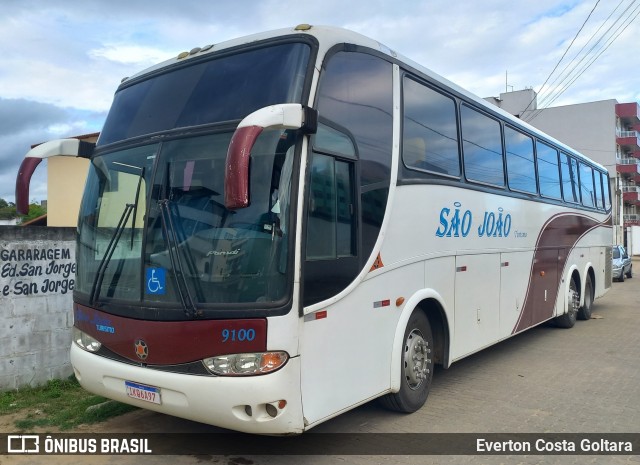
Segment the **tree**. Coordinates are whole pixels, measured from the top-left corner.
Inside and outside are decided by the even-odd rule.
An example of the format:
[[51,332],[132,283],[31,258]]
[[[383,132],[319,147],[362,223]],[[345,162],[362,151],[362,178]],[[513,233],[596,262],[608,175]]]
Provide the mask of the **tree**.
[[10,220],[16,218],[17,216],[15,204],[11,202],[7,202],[5,199],[0,198],[0,220]]
[[[32,202],[29,206],[28,215],[22,216],[21,223],[24,223],[41,216],[45,215],[47,212],[46,208],[42,206]],[[14,207],[13,206],[15,212],[15,205]]]
[[6,201],[5,199],[0,198],[0,220],[10,220],[21,216],[20,222],[23,223],[42,216],[47,213],[46,208],[32,201],[29,207],[28,215],[18,215],[16,209],[15,203]]

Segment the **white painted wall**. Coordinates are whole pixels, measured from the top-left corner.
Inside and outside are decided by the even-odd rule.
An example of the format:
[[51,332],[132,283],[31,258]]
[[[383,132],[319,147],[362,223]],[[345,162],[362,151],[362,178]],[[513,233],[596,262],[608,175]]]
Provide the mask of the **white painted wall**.
[[43,384],[52,379],[65,378],[73,374],[69,359],[69,350],[71,342],[71,328],[73,324],[72,297],[75,275],[75,228],[21,227],[1,227],[0,232],[0,317],[2,321],[0,328],[0,391]]

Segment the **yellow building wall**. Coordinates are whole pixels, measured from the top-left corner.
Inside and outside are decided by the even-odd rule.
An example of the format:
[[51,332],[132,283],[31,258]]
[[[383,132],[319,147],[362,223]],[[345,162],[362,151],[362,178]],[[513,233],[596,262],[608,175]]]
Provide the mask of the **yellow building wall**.
[[53,157],[48,159],[48,188],[47,211],[47,226],[76,227],[78,219],[80,205],[88,171],[89,163],[88,159],[61,156],[63,157]]

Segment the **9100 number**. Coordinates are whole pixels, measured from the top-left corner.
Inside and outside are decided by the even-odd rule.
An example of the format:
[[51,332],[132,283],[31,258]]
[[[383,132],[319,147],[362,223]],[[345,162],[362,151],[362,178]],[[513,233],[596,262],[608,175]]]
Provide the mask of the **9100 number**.
[[231,330],[227,329],[223,329],[221,334],[223,343],[230,342],[235,342],[237,341],[242,342],[246,341],[250,342],[254,340],[256,336],[256,333],[254,329],[250,328],[251,329],[238,329],[240,330],[233,329]]

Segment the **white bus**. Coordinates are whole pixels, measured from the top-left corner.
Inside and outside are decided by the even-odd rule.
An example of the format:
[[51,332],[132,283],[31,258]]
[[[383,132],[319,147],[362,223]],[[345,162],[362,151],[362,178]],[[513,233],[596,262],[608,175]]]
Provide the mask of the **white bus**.
[[96,147],[69,140],[48,142],[28,153],[17,183],[18,205],[28,199],[28,179],[39,159],[59,155],[90,157],[90,169],[79,217],[72,362],[76,377],[87,390],[129,404],[246,433],[298,434],[361,404],[380,397],[386,406],[405,413],[419,410],[427,400],[435,363],[445,366],[548,320],[567,328],[590,316],[593,300],[607,292],[611,282],[611,206],[607,169],[373,40],[345,30],[303,25],[191,50],[121,82]]

